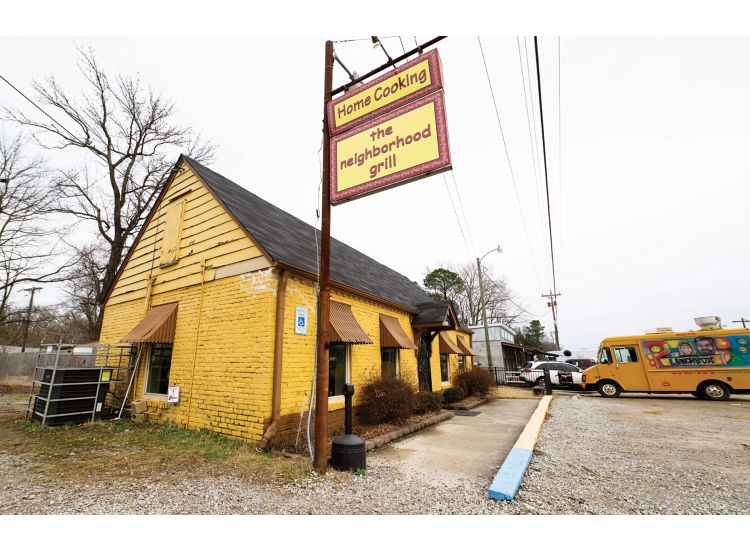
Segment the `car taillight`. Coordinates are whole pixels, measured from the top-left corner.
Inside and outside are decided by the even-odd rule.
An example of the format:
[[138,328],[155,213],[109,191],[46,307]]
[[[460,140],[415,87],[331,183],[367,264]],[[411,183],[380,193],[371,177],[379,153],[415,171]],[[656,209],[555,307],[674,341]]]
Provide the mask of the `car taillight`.
[[585,384],[586,380],[586,376],[584,373],[582,376],[582,382],[584,382]]
[[532,371],[533,370],[529,368],[525,368],[521,370],[523,371],[522,372],[528,373]]

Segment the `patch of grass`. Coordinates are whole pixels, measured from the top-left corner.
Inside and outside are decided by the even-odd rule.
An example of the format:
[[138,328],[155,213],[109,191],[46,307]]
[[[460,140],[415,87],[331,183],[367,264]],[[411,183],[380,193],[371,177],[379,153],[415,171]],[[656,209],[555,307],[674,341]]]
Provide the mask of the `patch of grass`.
[[223,473],[237,475],[263,483],[293,482],[311,471],[307,460],[258,453],[252,444],[205,430],[198,431],[153,424],[135,424],[128,420],[112,421],[100,421],[78,425],[64,425],[56,427],[43,427],[37,422],[7,418],[0,416],[0,437],[14,453],[35,463],[35,469],[60,479],[83,480],[102,480],[117,476],[121,478],[167,478],[174,476],[181,478],[219,474]]
[[354,470],[354,474],[358,476],[364,477],[366,474],[366,470],[363,468],[357,468]]

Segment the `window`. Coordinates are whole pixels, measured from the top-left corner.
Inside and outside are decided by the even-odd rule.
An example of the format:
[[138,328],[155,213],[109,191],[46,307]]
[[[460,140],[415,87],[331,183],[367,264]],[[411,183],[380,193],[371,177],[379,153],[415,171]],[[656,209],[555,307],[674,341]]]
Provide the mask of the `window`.
[[611,364],[612,362],[611,352],[610,352],[609,348],[605,347],[604,347],[600,349],[599,362],[603,364]]
[[440,358],[441,382],[445,383],[449,382],[449,362],[447,353],[440,353]]
[[173,344],[151,344],[150,348],[149,365],[146,389],[146,393],[167,395],[168,391],[170,367],[171,367],[171,360]]
[[621,347],[615,347],[615,356],[617,363],[631,363],[638,362],[638,359],[635,347],[631,346],[623,346]]
[[329,348],[329,397],[338,396],[342,396],[344,387],[347,382],[347,373],[348,353],[347,345],[343,343],[330,343]]
[[459,355],[458,358],[458,370],[462,373],[465,369],[465,356],[463,355]]
[[387,378],[394,379],[398,377],[398,348],[381,348],[381,374],[383,378]]

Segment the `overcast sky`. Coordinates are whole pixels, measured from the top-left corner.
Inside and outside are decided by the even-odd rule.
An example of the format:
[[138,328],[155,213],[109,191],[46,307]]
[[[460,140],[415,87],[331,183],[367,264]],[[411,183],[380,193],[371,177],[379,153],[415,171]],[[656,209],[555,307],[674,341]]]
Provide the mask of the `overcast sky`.
[[[559,300],[560,338],[566,348],[593,348],[605,336],[636,333],[658,326],[692,329],[694,316],[717,314],[726,323],[750,313],[745,280],[750,268],[747,246],[750,167],[750,39],[693,38],[562,38],[560,42],[561,106],[558,110],[558,37],[540,38],[541,73]],[[450,37],[437,45],[443,62],[448,127],[454,171],[335,207],[332,213],[332,235],[419,282],[431,267],[467,262],[500,244],[505,252],[486,257],[496,273],[505,277],[520,303],[551,330],[552,320],[542,294],[552,286],[542,180],[535,181],[517,37],[482,37],[520,199],[520,208],[503,148],[476,37]],[[178,122],[190,124],[218,147],[214,169],[249,190],[313,224],[318,186],[323,84],[323,38],[11,39],[0,39],[0,51],[14,53],[1,59],[2,75],[28,93],[31,80],[52,74],[71,90],[81,89],[75,45],[92,46],[107,72],[139,73],[142,81],[176,100]],[[383,61],[383,54],[367,41],[336,43],[336,51],[349,68],[362,74]],[[12,89],[0,82],[0,104],[29,108]],[[382,40],[393,57],[402,51],[398,37]],[[42,303],[60,299],[60,294],[48,289],[39,296]],[[540,141],[535,81],[532,77],[537,136]],[[469,245],[465,244],[450,199],[454,202]],[[529,65],[534,72],[532,37],[528,37]],[[337,67],[334,84],[345,83],[345,74]],[[414,45],[413,36],[402,36],[406,49]],[[521,60],[526,71],[525,44],[521,37]],[[0,123],[3,133],[16,131],[6,123]],[[67,162],[58,155],[52,162]]]

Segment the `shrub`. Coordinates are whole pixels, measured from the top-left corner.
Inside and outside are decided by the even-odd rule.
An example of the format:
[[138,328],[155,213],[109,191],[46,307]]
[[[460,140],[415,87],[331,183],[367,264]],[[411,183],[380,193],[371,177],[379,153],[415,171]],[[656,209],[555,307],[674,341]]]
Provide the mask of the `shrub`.
[[392,378],[374,378],[364,384],[360,396],[360,413],[363,422],[367,424],[377,424],[403,420],[409,417],[417,405],[417,391],[411,383],[401,378]]
[[442,393],[445,404],[451,404],[460,401],[466,397],[465,390],[460,386],[456,386],[447,389]]
[[473,368],[473,369],[462,372],[457,375],[457,385],[463,388],[466,395],[473,396],[486,396],[495,383],[493,376],[488,370],[481,368]]
[[422,414],[439,411],[443,406],[443,397],[440,393],[425,391],[417,393],[417,405],[414,412],[418,414]]

